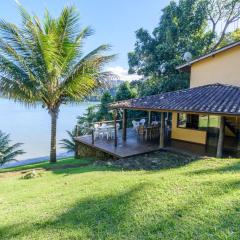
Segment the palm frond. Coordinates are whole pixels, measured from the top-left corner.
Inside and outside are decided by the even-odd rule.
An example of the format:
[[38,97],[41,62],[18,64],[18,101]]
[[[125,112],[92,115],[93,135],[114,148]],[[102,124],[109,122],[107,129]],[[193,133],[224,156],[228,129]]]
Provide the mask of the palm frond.
[[74,152],[75,150],[75,139],[74,141],[75,134],[73,132],[67,131],[67,133],[70,139],[62,139],[60,142],[61,148],[66,149],[68,153],[69,152]]
[[65,41],[70,42],[74,42],[77,35],[76,35],[78,31],[79,27],[79,14],[74,6],[70,6],[72,7],[64,7],[58,19],[57,20],[57,32],[60,38],[60,42],[61,46]]
[[103,71],[105,64],[113,60],[116,55],[105,55],[103,54],[111,48],[106,44],[100,46],[84,56],[82,50],[85,39],[93,33],[92,29],[87,27],[79,31],[79,15],[74,7],[65,7],[58,18],[53,18],[46,9],[43,23],[35,16],[30,14],[19,4],[19,11],[22,18],[22,25],[19,27],[13,24],[0,20],[0,69],[1,73],[0,80],[0,90],[6,96],[16,100],[31,103],[36,102],[40,103],[49,109],[60,106],[61,102],[76,101],[80,101],[90,94],[106,80],[112,78],[112,74]]
[[0,166],[9,161],[15,161],[17,156],[21,155],[25,153],[21,148],[23,144],[22,143],[18,143],[11,145],[10,142],[10,135],[8,134],[6,134],[0,131]]

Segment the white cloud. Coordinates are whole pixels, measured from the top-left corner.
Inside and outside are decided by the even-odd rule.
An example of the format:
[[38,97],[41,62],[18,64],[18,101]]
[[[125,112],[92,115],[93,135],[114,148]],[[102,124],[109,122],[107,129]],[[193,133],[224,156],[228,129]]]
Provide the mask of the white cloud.
[[136,74],[128,74],[128,70],[127,69],[120,66],[115,66],[117,67],[110,67],[105,70],[110,71],[115,74],[119,77],[119,80],[127,81],[138,80],[142,78],[142,77]]

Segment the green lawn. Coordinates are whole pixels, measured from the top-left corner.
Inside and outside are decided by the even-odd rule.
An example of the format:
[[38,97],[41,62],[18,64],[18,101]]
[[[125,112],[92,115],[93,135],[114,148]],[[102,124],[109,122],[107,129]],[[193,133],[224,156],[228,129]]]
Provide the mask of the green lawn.
[[[182,167],[152,171],[124,171],[103,167],[96,166],[89,160],[77,160],[70,159],[61,161],[58,165],[41,164],[20,168],[11,170],[11,172],[0,173],[0,239],[99,239],[125,239],[129,240],[134,239],[181,239],[185,240],[190,239],[240,239],[240,159],[206,159],[196,161]],[[34,167],[43,172],[41,177],[27,180],[20,179],[21,172]],[[63,168],[66,163],[71,168]],[[49,170],[42,171],[41,168]]]

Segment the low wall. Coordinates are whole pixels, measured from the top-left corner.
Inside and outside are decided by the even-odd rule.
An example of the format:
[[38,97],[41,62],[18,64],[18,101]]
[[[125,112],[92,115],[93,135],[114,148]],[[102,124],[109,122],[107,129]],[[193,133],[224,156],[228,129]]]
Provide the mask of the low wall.
[[117,158],[113,156],[96,148],[93,146],[88,145],[81,142],[76,141],[75,158],[92,157],[98,158],[96,159],[98,160],[102,160],[115,159]]
[[211,154],[207,154],[205,145],[199,144],[188,142],[183,141],[179,140],[172,139],[171,142],[170,146],[176,149],[178,149],[182,151],[190,152],[190,153],[202,156],[205,156],[206,154],[211,156]]
[[175,140],[180,140],[194,143],[199,144],[206,144],[207,136],[207,131],[189,129],[183,128],[178,128],[177,125],[177,113],[173,113],[172,116],[172,133],[171,138]]

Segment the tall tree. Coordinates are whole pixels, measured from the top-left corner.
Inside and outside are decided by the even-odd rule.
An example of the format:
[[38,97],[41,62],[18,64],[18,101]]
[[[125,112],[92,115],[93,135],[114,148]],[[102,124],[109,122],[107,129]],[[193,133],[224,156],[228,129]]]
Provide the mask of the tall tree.
[[133,90],[130,86],[129,82],[123,82],[119,87],[116,93],[115,100],[118,101],[129,99],[136,97],[137,94],[134,88]]
[[158,75],[158,76],[176,73],[175,69],[176,65],[182,61],[182,57],[185,52],[189,51],[195,56],[203,53],[207,45],[211,43],[211,39],[210,32],[206,32],[207,20],[206,10],[204,6],[205,2],[197,0],[180,0],[179,3],[173,1],[166,7],[162,11],[162,15],[158,25],[154,30],[152,34],[149,34],[145,29],[139,29],[136,33],[137,40],[135,44],[135,48],[133,52],[129,53],[129,73],[136,72],[145,76]]
[[113,75],[109,72],[103,72],[103,66],[113,59],[114,55],[103,55],[104,52],[109,49],[109,45],[102,45],[84,56],[82,51],[84,40],[94,32],[88,26],[80,31],[79,24],[79,15],[75,7],[65,7],[58,18],[53,18],[47,10],[46,11],[42,22],[35,16],[30,15],[22,6],[19,6],[19,11],[22,19],[22,23],[20,27],[2,20],[0,22],[0,90],[4,95],[17,101],[23,102],[29,105],[33,105],[40,104],[47,109],[51,117],[51,133],[50,162],[56,162],[56,136],[57,120],[61,104],[65,104],[71,102],[80,102],[108,79]]
[[104,92],[101,98],[101,100],[98,112],[97,112],[96,116],[98,120],[98,121],[105,120],[111,120],[113,119],[113,115],[112,114],[109,110],[108,105],[109,104],[113,102],[113,98],[111,94],[110,95],[109,91],[105,91],[107,92]]
[[[129,72],[131,73],[135,72],[144,76],[146,80],[142,82],[142,86],[140,88],[140,95],[155,94],[160,92],[176,90],[188,87],[189,79],[189,75],[184,73],[180,73],[174,69],[176,66],[182,63],[182,59],[185,52],[191,52],[193,56],[197,56],[203,53],[207,47],[211,42],[212,36],[210,31],[206,31],[207,21],[207,14],[205,5],[205,1],[197,0],[180,0],[179,3],[173,1],[166,7],[162,11],[162,15],[158,25],[151,35],[145,29],[139,29],[136,33],[137,40],[135,44],[135,48],[133,52],[129,53]],[[154,86],[152,89],[149,85]]]
[[[134,51],[129,53],[128,57],[129,61],[129,73],[137,73],[144,76],[145,78],[140,87],[140,95],[155,94],[160,92],[176,90],[188,87],[189,81],[189,74],[179,72],[174,69],[183,62],[183,55],[187,52],[191,52],[193,58],[203,54],[210,50],[219,47],[223,39],[230,24],[239,19],[239,6],[240,0],[179,0],[178,3],[173,1],[161,11],[163,12],[158,25],[151,34],[147,31],[143,29],[139,29],[136,33],[136,41]],[[217,32],[219,22],[225,23],[220,36]]]
[[225,46],[231,43],[235,42],[240,41],[240,28],[238,28],[232,32],[226,33],[225,37],[224,38],[221,43],[220,43],[218,47],[220,48]]
[[[238,0],[208,0],[207,3],[207,10],[208,20],[210,21],[212,34],[215,40],[212,46],[211,45],[211,50],[214,50],[219,47],[224,39],[227,32],[228,27],[235,22],[237,22],[240,18],[240,1]],[[221,29],[220,34],[219,31],[220,27]]]

